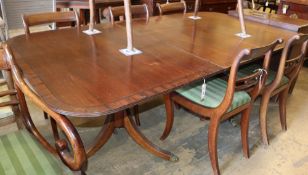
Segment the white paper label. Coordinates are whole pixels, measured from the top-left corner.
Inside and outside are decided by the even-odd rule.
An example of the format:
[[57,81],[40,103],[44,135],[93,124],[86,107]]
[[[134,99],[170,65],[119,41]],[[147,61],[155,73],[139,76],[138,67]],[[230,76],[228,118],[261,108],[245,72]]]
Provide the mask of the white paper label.
[[283,6],[282,12],[284,13],[282,14],[286,14],[287,13],[287,9],[288,7],[287,6]]
[[269,4],[268,0],[267,2],[266,0],[265,6],[268,6]]
[[205,97],[206,88],[206,84],[204,79],[204,83],[202,84],[201,93],[201,101],[203,101]]

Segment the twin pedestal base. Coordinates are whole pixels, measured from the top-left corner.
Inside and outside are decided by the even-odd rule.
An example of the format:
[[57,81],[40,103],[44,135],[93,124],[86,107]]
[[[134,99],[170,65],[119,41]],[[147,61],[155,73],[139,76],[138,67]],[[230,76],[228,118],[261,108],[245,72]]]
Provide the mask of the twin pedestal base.
[[130,137],[138,144],[144,149],[156,156],[164,159],[170,161],[175,162],[179,160],[177,156],[170,152],[162,149],[160,148],[149,140],[141,133],[132,116],[130,110],[126,110],[108,116],[103,127],[102,128],[91,147],[87,150],[87,156],[89,157],[93,155],[107,142],[114,132],[115,128],[125,128]]

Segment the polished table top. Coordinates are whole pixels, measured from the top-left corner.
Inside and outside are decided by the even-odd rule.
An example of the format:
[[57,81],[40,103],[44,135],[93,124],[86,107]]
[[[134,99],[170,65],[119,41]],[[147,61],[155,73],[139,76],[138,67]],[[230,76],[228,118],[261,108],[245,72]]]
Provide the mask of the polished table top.
[[[134,22],[134,33],[135,47],[143,51],[143,54],[128,57],[121,54],[118,50],[126,47],[125,26],[121,23],[114,25],[99,25],[95,27],[103,32],[97,35],[91,36],[86,35],[77,29],[65,29],[54,31],[35,33],[28,38],[24,36],[16,37],[8,41],[18,65],[21,70],[26,81],[48,106],[57,112],[64,115],[84,117],[105,115],[119,111],[196,80],[217,74],[230,68],[234,58],[240,50],[265,45],[280,37],[286,40],[296,33],[252,22],[247,22],[247,32],[253,36],[244,40],[234,35],[240,31],[239,20],[224,14],[203,12],[198,14],[203,18],[197,21],[186,18],[192,14],[180,15],[172,15],[160,17],[152,17],[147,25],[143,20]],[[277,48],[281,49],[283,45]]]
[[[287,30],[292,30],[290,31],[298,32],[303,29],[306,28],[308,29],[308,20],[301,19],[297,19],[291,18],[289,16],[277,14],[269,14],[265,12],[261,12],[249,9],[245,9],[244,12],[245,15],[244,16],[246,20],[250,20],[253,21],[272,26],[280,28]],[[236,17],[238,17],[238,13],[236,10],[232,10],[227,13],[230,15]],[[267,17],[257,16],[258,15],[267,15]]]
[[[235,57],[242,49],[258,47],[268,44],[279,38],[286,40],[291,36],[295,34],[294,32],[281,29],[249,21],[246,22],[247,33],[253,36],[250,38],[242,39],[234,35],[240,32],[240,27],[239,20],[222,13],[202,12],[198,14],[203,18],[196,21],[186,18],[192,14],[182,15],[173,15],[154,18],[150,23],[146,24],[141,22],[135,25],[134,31],[136,38],[140,34],[151,36],[158,40],[167,42],[181,50],[183,50],[221,67],[227,69],[231,66]],[[284,46],[281,45],[276,48],[280,49]],[[125,28],[125,23],[121,25]],[[182,17],[182,21],[178,19]]]

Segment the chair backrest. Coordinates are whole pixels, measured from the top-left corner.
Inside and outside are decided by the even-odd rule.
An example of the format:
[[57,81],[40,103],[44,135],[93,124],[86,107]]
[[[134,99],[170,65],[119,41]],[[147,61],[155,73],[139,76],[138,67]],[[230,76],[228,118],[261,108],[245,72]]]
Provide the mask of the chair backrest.
[[[267,75],[266,74],[269,68],[269,64],[273,51],[278,44],[282,43],[282,39],[278,39],[268,45],[262,47],[250,49],[245,49],[240,52],[235,59],[232,65],[229,76],[227,88],[225,96],[223,101],[217,109],[220,108],[221,111],[227,111],[232,102],[235,91],[247,91],[250,95],[253,102],[258,95],[264,86]],[[239,78],[237,74],[239,66],[242,61],[248,61],[255,58],[263,58],[263,64],[262,68],[257,70],[249,75]]]
[[289,39],[282,53],[279,64],[276,76],[273,82],[269,85],[271,89],[272,88],[276,88],[279,84],[281,80],[283,75],[287,76],[289,78],[289,82],[292,82],[296,77],[301,69],[304,62],[305,56],[307,52],[308,40],[308,34],[298,34]]
[[161,15],[177,13],[182,12],[185,14],[187,9],[186,2],[183,0],[179,1],[181,2],[168,2],[164,4],[156,3],[158,4],[156,4],[159,10],[159,14]]
[[[110,7],[112,6],[108,7],[108,12],[106,16],[111,22],[113,25],[115,21],[117,19],[119,19],[121,21],[123,21],[125,18],[125,10],[124,6],[122,6]],[[146,20],[147,22],[149,19],[149,13],[148,6],[145,4],[141,4],[143,5],[132,5],[131,8],[132,18],[141,18]]]
[[76,12],[77,11],[68,11],[64,12],[50,12],[46,13],[28,14],[29,15],[24,14],[22,17],[25,32],[28,37],[30,34],[30,32],[29,27],[37,25],[52,23],[72,22],[75,22],[76,26],[78,26],[80,25],[79,18]]

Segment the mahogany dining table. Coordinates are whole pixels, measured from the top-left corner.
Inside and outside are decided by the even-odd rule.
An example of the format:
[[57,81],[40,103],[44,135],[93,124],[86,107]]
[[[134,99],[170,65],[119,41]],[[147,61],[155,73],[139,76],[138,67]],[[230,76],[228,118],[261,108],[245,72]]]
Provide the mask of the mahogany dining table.
[[[108,24],[99,24],[94,27],[103,33],[90,36],[83,33],[86,28],[73,28],[33,33],[28,38],[24,35],[12,38],[7,43],[11,49],[18,67],[21,71],[24,79],[28,86],[54,111],[69,118],[78,117],[88,118],[93,117],[106,116],[106,121],[93,144],[87,151],[87,157],[94,155],[110,138],[115,128],[124,127],[133,140],[145,149],[155,155],[164,159],[174,161],[179,160],[176,156],[168,151],[162,149],[155,145],[143,135],[132,118],[128,109],[134,106],[150,100],[157,96],[166,94],[184,85],[228,71],[235,57],[242,49],[262,46],[270,43],[279,37],[286,40],[296,33],[267,25],[246,21],[247,32],[253,37],[243,39],[234,35],[240,32],[240,25],[238,20],[225,14],[209,12],[201,12],[197,14],[203,18],[199,20],[192,20],[188,18],[191,14],[181,14],[153,17],[147,22],[140,20],[133,21],[134,47],[142,51],[142,55],[126,56],[118,51],[126,47],[126,32],[124,23]],[[283,44],[277,47],[276,51],[282,50]],[[244,64],[253,60],[245,60]]]

